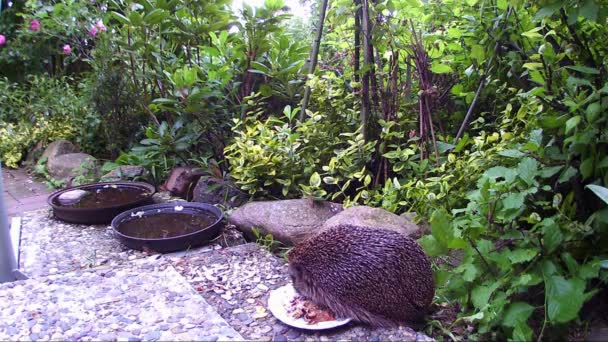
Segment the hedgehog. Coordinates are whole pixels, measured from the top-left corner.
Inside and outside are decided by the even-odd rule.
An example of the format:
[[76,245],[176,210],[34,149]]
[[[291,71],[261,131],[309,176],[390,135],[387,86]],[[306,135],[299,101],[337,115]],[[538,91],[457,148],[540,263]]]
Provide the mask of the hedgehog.
[[340,225],[324,231],[310,238],[293,248],[288,255],[290,277],[297,292],[318,304],[329,308],[337,317],[348,318],[373,326],[393,327],[402,322],[417,322],[424,316],[434,296],[434,284],[430,261],[415,240],[398,232],[348,225]]

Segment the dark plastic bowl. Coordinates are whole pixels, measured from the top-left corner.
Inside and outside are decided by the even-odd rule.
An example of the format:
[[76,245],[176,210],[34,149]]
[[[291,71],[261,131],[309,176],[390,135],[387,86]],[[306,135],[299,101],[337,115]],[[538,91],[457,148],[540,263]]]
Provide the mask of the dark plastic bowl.
[[[115,217],[112,221],[112,227],[114,231],[114,235],[126,246],[132,249],[141,250],[145,248],[153,250],[162,253],[177,251],[195,247],[203,244],[218,236],[222,225],[223,212],[215,206],[209,204],[192,202],[176,202],[172,203],[154,204],[136,208],[126,211]],[[210,226],[202,227],[197,231],[188,234],[164,238],[143,238],[126,235],[120,230],[121,224],[134,219],[143,220],[148,216],[152,216],[161,213],[173,213],[197,215],[210,214],[216,218]],[[178,206],[184,208],[179,211],[174,210]]]
[[[82,224],[109,224],[115,216],[126,210],[148,204],[152,203],[152,196],[155,192],[155,187],[150,184],[142,182],[101,182],[82,185],[56,191],[49,195],[47,202],[53,209],[55,217],[67,222]],[[108,185],[113,185],[120,187],[134,188],[148,193],[148,195],[123,204],[97,208],[77,208],[59,205],[58,197],[63,193],[77,189],[84,190],[96,190]]]

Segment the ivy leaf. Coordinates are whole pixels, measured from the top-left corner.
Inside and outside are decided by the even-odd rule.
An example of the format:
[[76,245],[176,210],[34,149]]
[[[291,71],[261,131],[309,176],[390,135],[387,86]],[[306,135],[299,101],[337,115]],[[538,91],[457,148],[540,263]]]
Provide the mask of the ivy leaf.
[[608,204],[608,188],[602,186],[591,184],[590,184],[585,187],[593,191],[595,194],[607,204]]
[[509,305],[504,314],[502,322],[503,325],[509,327],[514,327],[521,322],[525,323],[528,319],[533,311],[534,311],[534,307],[524,302],[516,302]]
[[569,280],[561,276],[552,276],[545,279],[547,302],[547,311],[549,319],[553,322],[558,323],[565,323],[577,317],[580,310],[587,297],[584,292],[585,288],[585,283],[582,279],[574,278]]

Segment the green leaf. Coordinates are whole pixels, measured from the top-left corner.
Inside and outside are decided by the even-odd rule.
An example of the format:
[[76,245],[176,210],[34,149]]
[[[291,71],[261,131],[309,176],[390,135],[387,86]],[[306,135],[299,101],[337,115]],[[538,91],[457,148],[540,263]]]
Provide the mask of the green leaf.
[[314,172],[311,176],[309,182],[310,186],[315,188],[320,186],[321,184],[321,179],[320,175],[316,172]]
[[431,227],[430,227],[432,235],[434,236],[438,243],[439,243],[446,248],[453,237],[453,233],[451,223],[451,217],[448,212],[444,209],[440,209],[434,211],[431,217],[430,222]]
[[452,68],[449,65],[441,63],[437,61],[436,61],[432,63],[431,70],[433,73],[440,74],[449,73],[453,72]]
[[524,205],[524,201],[526,194],[526,193],[519,192],[517,193],[509,193],[502,201],[503,205],[505,209],[513,209],[520,208]]
[[478,63],[480,63],[484,61],[485,57],[485,52],[482,46],[476,44],[475,46],[474,44],[471,50],[471,58],[475,59]]
[[566,121],[565,129],[565,133],[568,134],[575,128],[576,128],[581,121],[581,116],[577,115],[578,116],[575,116]]
[[148,13],[144,18],[144,22],[145,22],[149,24],[157,24],[161,22],[166,16],[166,14],[164,10],[160,9],[154,9],[154,10]]
[[533,332],[532,330],[527,323],[522,321],[518,321],[515,326],[513,332],[512,338],[508,340],[513,341],[531,341]]
[[599,11],[600,13],[598,5],[596,4],[594,0],[587,0],[581,5],[583,6],[579,6],[579,15],[585,18],[596,21],[598,16]]
[[526,154],[518,150],[512,149],[506,149],[508,150],[503,150],[498,152],[499,155],[512,158],[520,158],[526,155]]
[[535,27],[533,29],[523,33],[520,35],[527,37],[531,39],[539,39],[543,38],[543,36],[537,32],[543,29],[543,27]]
[[541,170],[539,175],[543,178],[549,178],[553,176],[558,173],[562,168],[563,170],[563,166],[554,166],[550,167],[546,167],[542,169]]
[[428,255],[432,257],[443,255],[447,252],[447,248],[441,245],[433,235],[426,235],[418,240],[418,242]]
[[547,253],[551,253],[555,251],[559,247],[563,240],[563,235],[560,228],[557,224],[553,218],[546,218],[540,223],[543,227],[543,246],[547,249]]
[[111,12],[111,15],[117,20],[121,23],[126,25],[130,25],[131,23],[129,19],[120,13],[116,12]]
[[572,66],[567,66],[568,69],[576,71],[587,74],[599,75],[601,73],[597,69],[584,66],[576,65]]
[[485,172],[484,173],[485,176],[491,179],[503,178],[509,183],[513,181],[517,175],[517,173],[515,170],[511,169],[501,166],[497,166],[489,169]]
[[591,184],[590,184],[585,187],[587,188],[594,192],[597,196],[607,204],[608,204],[608,188],[602,186]]
[[563,6],[563,2],[559,1],[545,5],[538,11],[537,12],[534,17],[537,19],[542,19],[546,17],[550,17],[551,16]]
[[527,157],[522,159],[518,165],[517,170],[518,176],[529,185],[533,185],[535,183],[534,179],[538,174],[539,162],[531,158]]
[[510,252],[508,256],[509,259],[513,264],[526,262],[532,260],[538,253],[539,252],[535,249],[525,249],[521,248],[523,249],[516,249]]
[[593,165],[593,156],[586,158],[580,165],[579,169],[581,173],[583,181],[584,180],[586,179],[592,175],[594,170]]
[[481,309],[487,305],[492,294],[496,289],[499,286],[497,282],[492,285],[481,285],[474,288],[471,292],[471,300],[473,304],[476,308]]
[[464,268],[464,272],[462,276],[463,279],[468,282],[472,282],[476,278],[479,273],[479,272],[477,268],[474,264],[470,263],[467,263],[460,266]]
[[577,174],[577,170],[575,169],[571,166],[569,166],[560,176],[558,180],[558,183],[561,183],[569,181],[569,180]]
[[518,323],[522,322],[526,322],[534,310],[534,307],[525,302],[514,302],[508,306],[503,315],[502,325],[509,327],[515,327]]
[[550,320],[555,323],[564,323],[576,318],[587,297],[584,292],[585,288],[585,282],[577,278],[573,278],[569,280],[561,276],[551,276],[545,279],[547,302],[547,313]]
[[601,105],[599,101],[597,101],[588,105],[585,112],[585,115],[588,122],[591,123],[595,122],[596,120],[599,116],[601,112]]

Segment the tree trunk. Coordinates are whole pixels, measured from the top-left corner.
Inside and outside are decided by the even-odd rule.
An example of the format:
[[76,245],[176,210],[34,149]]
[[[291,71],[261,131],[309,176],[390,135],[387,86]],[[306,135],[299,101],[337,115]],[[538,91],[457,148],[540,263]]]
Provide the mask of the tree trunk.
[[371,112],[370,99],[370,71],[373,61],[371,42],[371,35],[369,15],[369,5],[368,0],[362,0],[362,25],[363,41],[364,63],[363,67],[365,71],[363,77],[361,96],[361,100],[362,104],[360,116],[360,121],[362,128],[362,133],[365,140],[367,141],[368,137],[368,129]]
[[[308,74],[313,74],[316,67],[320,45],[323,29],[328,0],[323,0],[319,13],[319,20],[316,37],[313,44],[310,56],[310,63],[309,67]],[[306,108],[308,104],[310,96],[311,91],[310,86],[306,85],[304,97],[302,103],[300,115],[300,121],[305,121]]]

